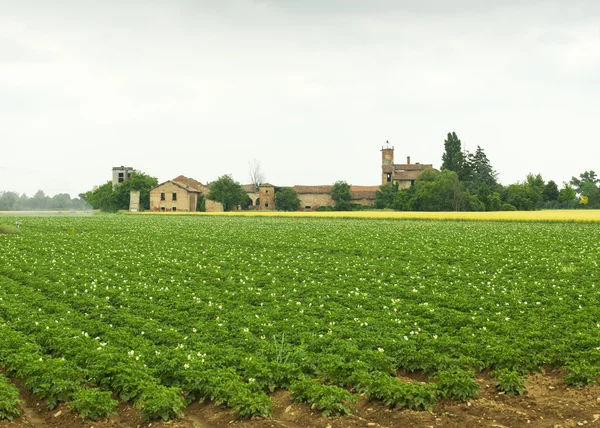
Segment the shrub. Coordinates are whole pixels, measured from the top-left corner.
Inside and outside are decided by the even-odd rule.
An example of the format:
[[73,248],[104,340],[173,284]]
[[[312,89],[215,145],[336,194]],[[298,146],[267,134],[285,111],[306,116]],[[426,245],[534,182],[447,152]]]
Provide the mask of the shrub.
[[357,402],[359,397],[351,394],[347,391],[336,386],[330,385],[323,385],[319,380],[304,377],[292,383],[289,389],[293,398],[297,402],[305,402],[312,405],[310,406],[321,412],[323,416],[336,415],[348,415],[353,412],[347,404]]
[[145,389],[140,398],[135,405],[143,410],[144,420],[155,419],[161,418],[164,421],[183,416],[186,405],[181,389],[176,387],[165,387],[161,385],[156,385]]
[[588,363],[582,363],[579,362],[575,363],[570,363],[567,367],[571,372],[563,377],[563,382],[568,385],[573,386],[582,387],[596,383],[596,377],[598,376],[599,372],[598,368]]
[[366,398],[373,399],[377,399],[383,401],[385,405],[391,408],[398,406],[408,408],[414,410],[430,410],[437,401],[437,393],[436,386],[422,383],[412,382],[405,382],[380,372],[377,372],[372,374],[365,388]]
[[0,224],[0,234],[14,234],[18,232],[18,229],[14,226]]
[[250,418],[254,416],[269,416],[272,412],[272,399],[267,395],[263,393],[255,393],[249,388],[242,389],[239,389],[228,401],[228,406],[230,406],[236,415],[242,418]]
[[473,373],[472,372],[460,369],[438,371],[434,377],[437,382],[439,394],[443,397],[459,401],[467,401],[465,400],[476,398],[480,391],[480,385],[475,382]]
[[7,378],[0,373],[0,419],[6,419],[11,420],[15,417],[19,416],[20,412],[19,404],[21,403],[19,396],[19,392],[17,388],[9,382]]
[[525,379],[520,376],[518,372],[505,369],[500,369],[492,372],[491,375],[494,380],[495,385],[497,390],[505,393],[509,395],[522,395],[525,391]]
[[116,413],[117,401],[112,399],[110,391],[101,391],[97,389],[90,389],[84,388],[74,394],[74,400],[70,402],[71,407],[77,410],[83,420],[88,419],[95,421],[102,418],[107,418]]

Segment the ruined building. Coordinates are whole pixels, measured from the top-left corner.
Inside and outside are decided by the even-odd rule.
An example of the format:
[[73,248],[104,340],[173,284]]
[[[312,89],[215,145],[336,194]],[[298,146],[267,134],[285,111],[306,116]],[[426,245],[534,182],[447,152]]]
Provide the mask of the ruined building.
[[119,166],[121,167],[112,167],[112,180],[113,188],[118,184],[123,182],[131,177],[131,173],[135,170],[131,167]]
[[[223,207],[220,203],[205,199],[210,190],[210,184],[205,185],[191,178],[180,176],[171,180],[161,183],[150,190],[150,211],[167,211],[192,212],[197,210],[199,201],[204,199],[206,212],[222,211]],[[381,184],[396,183],[400,189],[410,188],[424,170],[432,168],[431,164],[411,163],[409,156],[405,164],[394,164],[394,147],[387,144],[381,149],[382,155],[382,169]],[[298,185],[290,187],[297,193],[301,203],[300,211],[312,211],[322,207],[333,206],[334,202],[331,196],[332,185],[309,186]],[[249,197],[251,202],[248,209],[261,210],[275,210],[275,195],[282,187],[267,183],[263,183],[258,188],[253,184],[242,185]],[[376,193],[380,186],[361,186],[351,185],[351,198],[350,203],[370,206],[374,205]],[[115,167],[113,171],[113,180],[121,182],[129,177],[131,168],[127,167]],[[132,210],[137,210],[138,206],[132,206]]]
[[394,164],[394,147],[388,144],[381,149],[382,155],[382,171],[381,184],[392,183],[398,183],[400,189],[410,188],[422,172],[426,169],[433,168],[432,164],[423,164],[417,163],[411,164],[410,156],[408,156],[406,164]]

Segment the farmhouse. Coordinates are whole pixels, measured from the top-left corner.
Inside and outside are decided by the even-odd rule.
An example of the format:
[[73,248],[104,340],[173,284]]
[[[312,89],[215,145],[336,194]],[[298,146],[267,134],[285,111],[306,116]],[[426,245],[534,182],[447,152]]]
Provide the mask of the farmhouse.
[[[211,212],[223,211],[223,207],[220,203],[208,200],[206,196],[210,190],[210,184],[205,185],[191,178],[181,175],[173,179],[160,184],[150,190],[150,211],[177,211],[192,212],[198,210],[199,202],[204,200],[206,211]],[[411,163],[409,155],[405,164],[394,164],[394,147],[388,144],[381,149],[382,155],[382,167],[381,184],[392,183],[398,183],[400,189],[410,188],[425,169],[433,168],[431,164]],[[296,191],[301,203],[301,210],[306,211],[316,210],[320,207],[331,206],[335,205],[331,196],[332,185],[296,185],[291,188]],[[242,185],[251,201],[247,208],[257,210],[276,210],[275,199],[276,192],[284,187],[264,183],[257,187],[253,184]],[[380,186],[351,186],[351,198],[350,203],[370,206],[374,205],[376,193]],[[121,167],[124,171],[127,175],[127,168]]]
[[150,190],[150,211],[174,211],[192,212],[197,210],[198,201],[209,192],[209,188],[196,180],[181,175],[171,180],[161,183]]
[[407,156],[407,162],[404,164],[394,164],[394,147],[388,144],[381,149],[382,155],[382,175],[381,184],[392,183],[398,183],[400,189],[406,189],[411,187],[422,172],[426,169],[433,168],[432,164],[423,164],[417,163],[411,164],[410,156]]

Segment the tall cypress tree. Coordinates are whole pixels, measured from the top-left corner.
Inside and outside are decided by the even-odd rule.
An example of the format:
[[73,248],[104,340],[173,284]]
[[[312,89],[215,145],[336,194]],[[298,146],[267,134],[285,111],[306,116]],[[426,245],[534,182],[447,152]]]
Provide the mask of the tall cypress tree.
[[455,132],[448,133],[447,138],[444,143],[445,150],[442,159],[442,163],[441,170],[448,170],[456,172],[459,176],[462,179],[466,171],[464,171],[466,161],[464,153],[462,152],[461,143]]

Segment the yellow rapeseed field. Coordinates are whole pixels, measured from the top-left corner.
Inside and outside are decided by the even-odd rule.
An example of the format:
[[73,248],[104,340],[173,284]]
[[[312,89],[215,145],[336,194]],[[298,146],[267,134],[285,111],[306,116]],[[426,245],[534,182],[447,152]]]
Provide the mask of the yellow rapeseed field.
[[390,219],[419,219],[442,220],[460,220],[525,221],[550,221],[573,222],[600,222],[600,210],[585,210],[556,210],[522,211],[482,212],[412,212],[384,211],[318,212],[291,212],[269,211],[240,211],[212,213],[194,212],[161,212],[127,213],[137,215],[141,214],[164,215],[194,215],[215,216],[290,217],[336,218],[367,218]]

